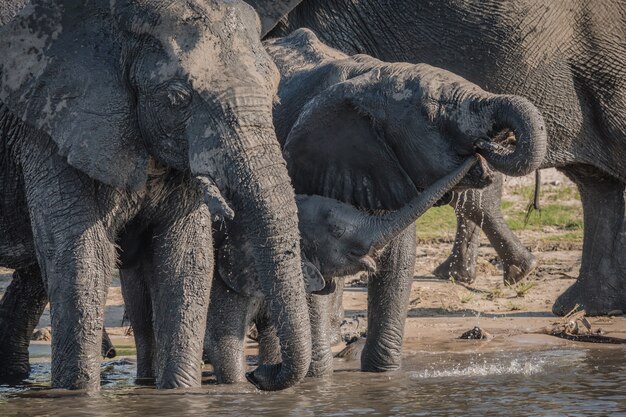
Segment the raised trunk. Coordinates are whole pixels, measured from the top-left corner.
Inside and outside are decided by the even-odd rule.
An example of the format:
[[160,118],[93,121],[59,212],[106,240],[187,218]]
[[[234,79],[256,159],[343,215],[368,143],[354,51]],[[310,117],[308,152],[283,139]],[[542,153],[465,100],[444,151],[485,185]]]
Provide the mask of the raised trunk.
[[374,248],[379,249],[396,237],[455,186],[463,178],[476,162],[476,157],[470,157],[454,171],[446,176],[440,179],[417,196],[401,209],[389,214],[383,216],[375,217],[368,222],[374,223],[368,225],[364,228],[369,231],[374,230],[376,236],[372,245]]
[[502,147],[488,139],[481,139],[476,144],[479,153],[497,170],[507,175],[516,176],[526,175],[539,168],[546,154],[547,135],[543,117],[536,107],[526,99],[516,96],[499,95],[487,100],[481,110],[480,115],[487,124],[484,129],[495,134],[500,129],[508,128],[515,134],[515,149],[511,152],[506,153],[506,148]]

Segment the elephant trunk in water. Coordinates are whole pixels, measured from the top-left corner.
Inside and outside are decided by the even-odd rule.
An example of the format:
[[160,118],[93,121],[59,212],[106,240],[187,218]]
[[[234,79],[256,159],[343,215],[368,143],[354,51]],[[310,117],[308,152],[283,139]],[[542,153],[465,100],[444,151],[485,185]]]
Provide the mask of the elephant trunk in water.
[[381,216],[373,216],[367,220],[368,224],[364,229],[368,231],[375,230],[375,236],[372,244],[372,248],[379,249],[396,237],[439,200],[457,184],[463,178],[476,162],[477,158],[473,156],[466,160],[453,172],[437,181],[412,200],[403,208],[394,212]]
[[476,143],[479,153],[497,170],[507,175],[516,176],[526,175],[539,168],[546,153],[546,131],[543,118],[538,110],[525,98],[514,96],[499,95],[488,99],[481,103],[479,115],[488,125],[486,130],[493,130],[490,128],[510,128],[515,136],[515,149],[509,153],[505,153],[502,148],[488,139],[479,139]]
[[271,312],[271,316],[281,344],[282,364],[263,365],[247,375],[248,380],[262,390],[278,390],[287,388],[299,382],[306,374],[311,357],[310,326],[307,309],[302,307],[307,306],[300,256],[300,240],[295,196],[273,127],[269,105],[262,107],[248,103],[249,109],[235,107],[232,111],[233,129],[223,135],[224,158],[223,167],[227,185],[220,187],[227,190],[226,195],[238,221],[246,232],[253,255],[256,272],[260,278],[261,288]]

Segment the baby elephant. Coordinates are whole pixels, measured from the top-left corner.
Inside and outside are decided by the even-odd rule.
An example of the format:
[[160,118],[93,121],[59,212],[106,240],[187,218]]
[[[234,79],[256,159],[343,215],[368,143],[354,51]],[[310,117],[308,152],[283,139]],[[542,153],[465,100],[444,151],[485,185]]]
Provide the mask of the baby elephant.
[[[332,356],[328,332],[329,326],[329,297],[323,297],[334,290],[334,278],[368,270],[374,272],[376,268],[375,256],[378,251],[457,185],[475,163],[477,158],[471,156],[454,171],[436,182],[400,210],[379,216],[369,214],[341,201],[319,196],[297,195],[304,276],[306,289],[309,294],[308,303],[312,335],[312,361],[309,368],[308,376],[321,376],[332,371]],[[236,218],[223,226],[220,231],[225,234],[217,252],[217,267],[212,288],[205,338],[205,359],[213,364],[217,380],[221,383],[230,383],[242,381],[244,377],[245,363],[243,352],[243,342],[250,324],[254,321],[259,331],[260,362],[264,364],[279,363],[281,358],[274,330],[269,321],[268,309],[263,300],[261,281],[253,267],[253,253],[248,242],[249,235]],[[254,377],[249,374],[248,379],[255,384]]]

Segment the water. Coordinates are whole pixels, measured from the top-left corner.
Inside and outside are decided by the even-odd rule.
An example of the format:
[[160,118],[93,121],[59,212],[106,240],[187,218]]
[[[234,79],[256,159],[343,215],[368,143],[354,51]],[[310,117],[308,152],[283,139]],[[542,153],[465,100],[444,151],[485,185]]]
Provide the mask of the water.
[[181,415],[260,416],[347,416],[370,415],[442,416],[449,415],[480,416],[499,415],[518,416],[597,415],[626,416],[626,352],[620,348],[607,349],[564,349],[533,352],[459,353],[416,354],[405,358],[403,370],[394,373],[374,374],[356,372],[357,362],[336,362],[338,369],[330,380],[308,380],[297,387],[283,392],[267,393],[256,391],[249,383],[230,386],[204,385],[202,389],[186,391],[160,391],[132,386],[134,365],[128,361],[112,362],[104,366],[102,394],[94,397],[37,398],[51,393],[37,385],[49,381],[49,364],[35,364],[32,385],[27,388],[0,387],[0,415],[125,416]]

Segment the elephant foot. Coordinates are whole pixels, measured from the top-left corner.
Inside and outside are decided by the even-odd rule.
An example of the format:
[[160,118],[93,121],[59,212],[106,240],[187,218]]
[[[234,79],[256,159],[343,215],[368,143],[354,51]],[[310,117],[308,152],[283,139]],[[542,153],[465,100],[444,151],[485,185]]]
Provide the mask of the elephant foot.
[[470,284],[474,282],[476,278],[476,273],[475,264],[466,265],[461,261],[457,259],[458,257],[454,255],[451,255],[433,271],[434,277],[444,280],[451,280]]
[[390,352],[389,349],[380,349],[382,348],[374,349],[368,347],[367,339],[361,353],[361,371],[366,372],[387,372],[399,370],[401,366],[401,354],[400,349],[394,350],[394,352]]
[[30,367],[28,359],[28,353],[24,355],[7,354],[3,352],[0,352],[0,384],[6,384],[11,385],[20,383],[29,377],[30,373]]
[[614,275],[596,275],[593,279],[587,278],[591,275],[582,276],[562,294],[558,297],[553,306],[552,310],[555,315],[559,316],[563,316],[575,309],[581,310],[585,310],[586,315],[591,316],[613,315],[622,314],[626,309],[626,289],[620,274],[616,271]]
[[528,252],[528,255],[519,263],[504,264],[504,273],[503,280],[505,285],[513,285],[521,281],[527,277],[537,268],[538,264],[536,257]]

